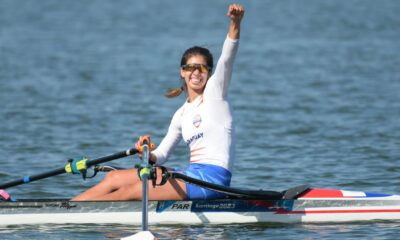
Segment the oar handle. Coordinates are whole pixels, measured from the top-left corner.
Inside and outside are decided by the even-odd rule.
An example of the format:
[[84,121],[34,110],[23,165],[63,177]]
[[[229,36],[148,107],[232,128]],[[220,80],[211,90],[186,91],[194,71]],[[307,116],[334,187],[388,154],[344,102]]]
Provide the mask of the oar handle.
[[[66,167],[61,167],[63,168],[60,168],[49,171],[35,175],[23,177],[23,178],[8,182],[0,185],[0,189],[5,189],[11,187],[20,185],[39,180],[58,175],[65,173],[66,173],[65,168]],[[134,148],[132,148],[125,151],[118,152],[114,154],[87,161],[87,167],[90,167],[94,165],[99,164],[118,159],[132,155],[138,153],[138,151]]]

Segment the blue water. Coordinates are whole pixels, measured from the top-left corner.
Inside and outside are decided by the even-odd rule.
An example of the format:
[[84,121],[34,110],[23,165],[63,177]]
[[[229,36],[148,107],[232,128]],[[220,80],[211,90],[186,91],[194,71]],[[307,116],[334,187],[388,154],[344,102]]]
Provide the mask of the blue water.
[[[303,1],[238,1],[247,8],[229,96],[234,109],[237,127],[237,159],[234,166],[232,185],[245,188],[280,190],[306,183],[318,187],[400,194],[400,14],[400,2],[395,0]],[[1,0],[0,6],[0,182],[61,167],[68,158],[79,156],[99,157],[130,148],[139,135],[150,133],[157,144],[166,132],[172,113],[184,102],[183,98],[168,100],[163,97],[165,90],[179,85],[179,62],[184,49],[194,45],[208,46],[217,59],[227,31],[228,21],[225,15],[229,1],[109,1]],[[313,225],[244,225],[151,227],[161,239],[351,239],[356,238],[397,239],[399,223],[378,222],[365,224]],[[75,226],[24,226],[0,229],[0,239],[104,239],[125,236],[137,231],[137,227],[121,225],[109,226]],[[82,181],[79,176],[61,176],[8,190],[15,197],[70,197],[101,180],[102,175],[93,180]],[[168,162],[169,166],[182,167],[188,164],[187,148],[182,144]],[[128,158],[112,164],[125,167],[133,166],[139,160]]]

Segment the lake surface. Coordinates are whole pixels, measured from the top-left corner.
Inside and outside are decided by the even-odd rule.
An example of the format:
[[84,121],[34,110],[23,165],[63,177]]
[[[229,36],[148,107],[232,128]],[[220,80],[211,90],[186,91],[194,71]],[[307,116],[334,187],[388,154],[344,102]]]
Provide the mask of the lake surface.
[[[318,187],[400,194],[400,2],[395,0],[377,1],[369,0],[329,1],[273,1],[240,1],[246,8],[239,51],[236,60],[229,95],[235,114],[237,134],[237,158],[234,165],[232,186],[244,188],[283,190],[303,183]],[[225,15],[229,1],[185,1],[181,0],[159,1],[27,1],[1,0],[0,6],[0,183],[26,175],[38,173],[63,166],[68,158],[85,155],[93,159],[132,147],[138,136],[149,133],[158,144],[166,132],[173,113],[183,102],[184,98],[169,100],[163,96],[167,88],[180,86],[179,69],[180,57],[186,48],[196,45],[208,47],[217,59],[227,32],[228,20]],[[400,223],[377,222],[328,225],[285,225],[151,226],[160,239],[351,239],[357,238],[397,239]],[[140,228],[124,225],[102,226],[94,225],[70,226],[20,226],[0,228],[0,239],[112,239],[135,233]],[[61,176],[9,189],[14,198],[50,197],[72,197],[101,180],[102,176],[83,182],[79,176]],[[188,164],[187,148],[182,144],[168,162],[168,166],[182,167]],[[127,158],[111,164],[129,168],[138,162],[138,158]]]

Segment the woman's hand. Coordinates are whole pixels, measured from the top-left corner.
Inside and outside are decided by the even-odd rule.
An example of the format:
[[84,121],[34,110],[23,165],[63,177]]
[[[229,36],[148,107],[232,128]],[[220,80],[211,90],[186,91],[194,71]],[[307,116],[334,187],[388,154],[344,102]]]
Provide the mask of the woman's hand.
[[228,9],[227,16],[231,19],[230,24],[228,36],[232,39],[239,39],[240,37],[240,25],[245,11],[242,5],[236,4],[231,4]]
[[243,6],[238,4],[233,4],[229,6],[227,16],[231,18],[230,19],[236,23],[240,23],[244,15],[244,11],[245,13]]
[[[148,144],[149,148],[150,151],[154,149],[154,147],[155,147],[153,143],[151,143],[151,139],[150,135],[143,135],[145,136],[140,136],[138,141],[134,145],[136,149],[137,149],[139,153],[139,157],[142,158],[143,148],[144,142],[146,142]],[[150,153],[150,157],[151,159],[151,155]]]

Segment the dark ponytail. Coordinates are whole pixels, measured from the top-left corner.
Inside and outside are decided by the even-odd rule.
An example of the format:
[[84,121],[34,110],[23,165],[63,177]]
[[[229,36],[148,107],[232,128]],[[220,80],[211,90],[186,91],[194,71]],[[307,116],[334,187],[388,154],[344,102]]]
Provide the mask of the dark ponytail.
[[177,96],[181,95],[182,92],[184,92],[184,86],[183,86],[179,88],[172,88],[168,89],[168,90],[165,95],[168,98],[179,97]]

